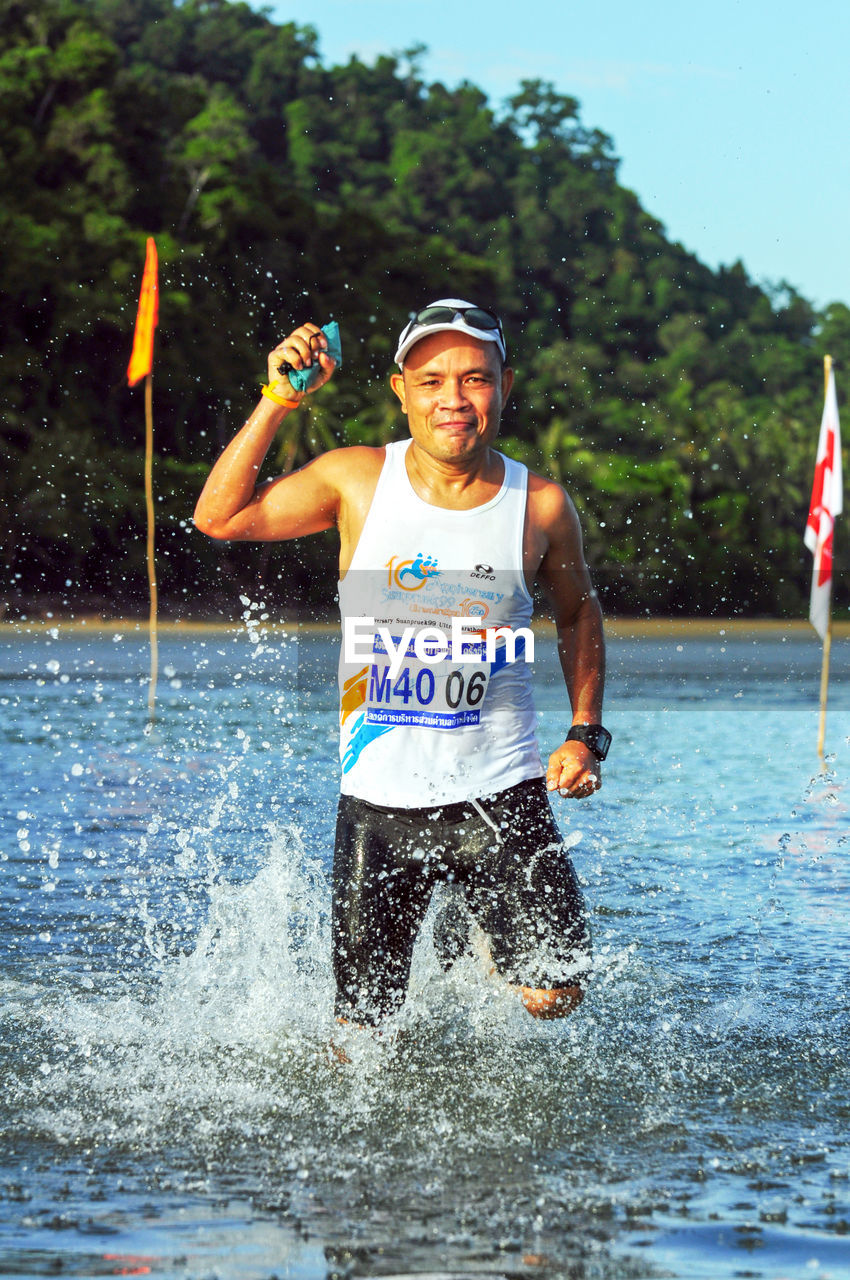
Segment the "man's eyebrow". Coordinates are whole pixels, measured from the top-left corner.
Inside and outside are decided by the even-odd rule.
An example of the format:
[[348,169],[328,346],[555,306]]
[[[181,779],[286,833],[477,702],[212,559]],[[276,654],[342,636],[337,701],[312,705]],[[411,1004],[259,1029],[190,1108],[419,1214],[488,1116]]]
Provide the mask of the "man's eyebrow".
[[[490,366],[472,366],[462,371],[461,376],[467,376],[471,374],[482,374],[494,377],[496,376]],[[415,378],[430,377],[445,377],[447,375],[441,371],[426,369],[417,370],[413,375]]]

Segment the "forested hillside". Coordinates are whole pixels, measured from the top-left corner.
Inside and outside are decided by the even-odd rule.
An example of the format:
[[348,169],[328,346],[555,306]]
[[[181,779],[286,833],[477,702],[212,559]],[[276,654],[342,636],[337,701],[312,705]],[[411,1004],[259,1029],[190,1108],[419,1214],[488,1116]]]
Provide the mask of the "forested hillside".
[[[674,242],[619,181],[610,139],[582,124],[578,103],[542,82],[524,82],[507,104],[496,106],[471,82],[452,89],[422,78],[419,50],[325,67],[311,27],[275,23],[244,4],[219,0],[0,0],[2,376],[7,617],[45,607],[122,611],[145,608],[142,395],[124,384],[147,234],[157,237],[162,296],[154,384],[160,588],[166,612],[184,616],[236,611],[237,594],[263,595],[277,610],[328,597],[329,545],[321,538],[299,547],[222,547],[194,531],[190,515],[207,467],[256,399],[268,348],[297,321],[338,319],[345,366],[311,406],[288,418],[273,471],[336,443],[381,443],[404,432],[386,381],[396,334],[411,309],[443,293],[467,295],[501,310],[518,382],[504,425],[506,450],[567,485],[582,513],[590,557],[607,609],[622,613],[804,614],[811,563],[802,542],[823,393],[822,355],[835,356],[840,402],[850,381],[850,309],[838,302],[821,313],[785,285],[765,293],[738,264],[715,272]],[[837,611],[847,613],[847,538],[839,528]]]

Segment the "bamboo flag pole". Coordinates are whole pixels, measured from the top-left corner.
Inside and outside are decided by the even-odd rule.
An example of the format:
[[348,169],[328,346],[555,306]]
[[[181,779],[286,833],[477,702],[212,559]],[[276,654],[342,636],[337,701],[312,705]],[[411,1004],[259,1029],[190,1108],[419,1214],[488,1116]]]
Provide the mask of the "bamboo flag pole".
[[153,495],[153,427],[152,404],[152,373],[148,372],[145,379],[145,491],[147,522],[147,570],[149,589],[149,615],[150,669],[148,699],[148,714],[151,724],[155,718],[155,703],[158,672],[158,597],[155,564],[155,517]]
[[820,695],[820,706],[818,740],[818,755],[822,765],[825,769],[824,749],[826,717],[828,694],[829,671],[831,647],[832,624],[830,617],[823,643]]
[[158,603],[154,551],[155,523],[153,495],[153,442],[152,379],[154,332],[158,321],[158,261],[155,243],[152,237],[147,238],[146,257],[134,334],[133,348],[127,374],[129,386],[133,386],[145,379],[145,495],[147,518],[147,570],[150,602],[149,625],[150,647],[150,672],[148,696],[148,710],[150,723],[154,721],[158,663],[157,611]]
[[825,769],[824,746],[832,630],[831,606],[834,522],[842,507],[841,449],[839,420],[832,357],[824,356],[824,406],[820,429],[812,494],[804,540],[813,555],[813,571],[809,619],[823,642],[818,740],[818,755]]

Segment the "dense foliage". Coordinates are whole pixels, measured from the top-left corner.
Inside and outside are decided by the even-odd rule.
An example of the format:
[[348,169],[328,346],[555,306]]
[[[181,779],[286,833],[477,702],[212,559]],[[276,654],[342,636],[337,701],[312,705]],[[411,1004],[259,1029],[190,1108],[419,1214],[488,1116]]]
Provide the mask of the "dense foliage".
[[[333,443],[382,442],[404,431],[386,384],[394,336],[412,307],[448,291],[495,304],[505,317],[519,379],[504,427],[507,449],[567,485],[583,515],[589,555],[608,608],[619,612],[804,613],[810,561],[801,544],[822,398],[822,354],[831,350],[841,370],[850,361],[850,310],[838,302],[820,314],[788,286],[765,293],[738,264],[714,272],[673,242],[618,179],[609,138],[581,124],[577,103],[543,82],[526,82],[500,111],[470,82],[451,89],[422,79],[419,51],[324,67],[312,28],[276,24],[244,3],[214,0],[0,0],[2,367],[7,596],[12,614],[39,592],[76,609],[101,597],[112,610],[145,605],[142,395],[124,384],[146,234],[158,239],[162,288],[155,384],[161,594],[172,613],[232,612],[237,592],[262,593],[278,608],[328,596],[328,542],[269,548],[214,545],[193,530],[189,516],[207,468],[255,399],[267,349],[296,321],[336,317],[342,326],[345,367],[310,408],[288,418],[273,467],[288,466]],[[840,574],[836,605],[846,611],[847,592]]]

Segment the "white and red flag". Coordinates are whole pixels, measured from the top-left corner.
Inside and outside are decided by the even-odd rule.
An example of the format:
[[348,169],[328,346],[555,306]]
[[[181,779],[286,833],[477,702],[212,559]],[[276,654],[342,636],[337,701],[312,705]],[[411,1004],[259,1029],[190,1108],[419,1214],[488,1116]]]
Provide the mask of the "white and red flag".
[[830,365],[819,438],[814,479],[808,519],[804,536],[805,545],[813,554],[813,572],[809,619],[819,636],[825,641],[829,622],[833,566],[833,532],[835,519],[842,510],[843,500],[840,429],[834,375]]

